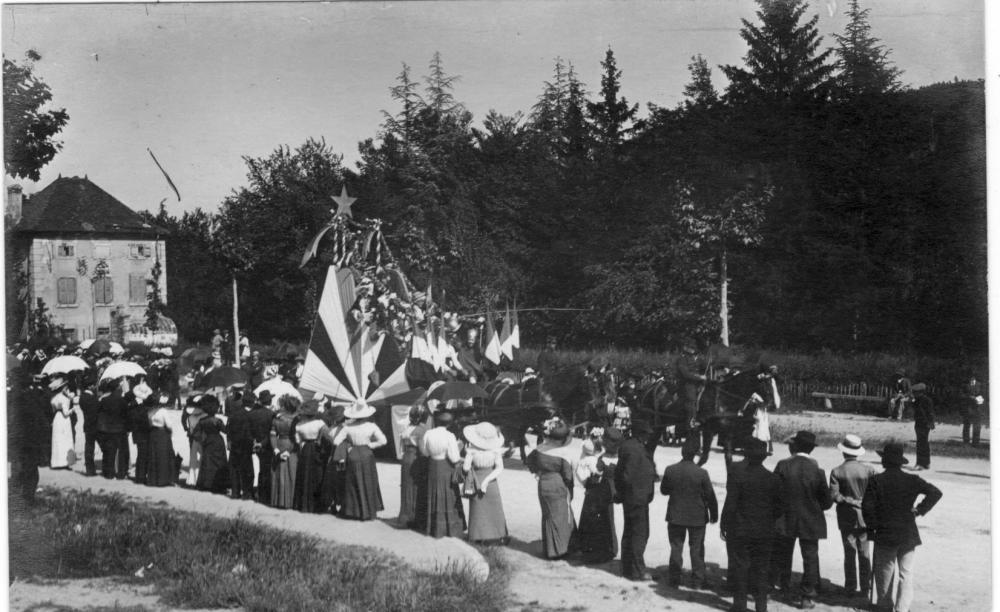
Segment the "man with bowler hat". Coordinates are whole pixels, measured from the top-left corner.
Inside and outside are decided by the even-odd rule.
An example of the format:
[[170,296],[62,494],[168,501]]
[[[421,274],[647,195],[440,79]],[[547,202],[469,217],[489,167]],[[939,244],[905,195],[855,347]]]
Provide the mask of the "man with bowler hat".
[[683,562],[683,549],[685,537],[689,537],[689,549],[691,560],[693,585],[697,588],[707,588],[704,554],[704,541],[707,522],[716,523],[718,519],[718,504],[708,471],[694,463],[694,458],[699,452],[699,439],[690,435],[682,447],[682,460],[666,468],[660,484],[660,493],[669,497],[666,519],[670,547],[669,584],[675,587],[680,585]]
[[[904,455],[903,444],[889,443],[879,452],[885,471],[870,480],[862,502],[864,519],[874,540],[874,584],[876,595],[876,612],[909,612],[915,588],[913,574],[916,547],[921,544],[915,517],[926,515],[942,497],[941,491],[915,474],[904,473],[901,468],[908,462]],[[898,572],[898,590],[892,593],[893,579]],[[922,495],[922,501],[915,505],[916,499]]]
[[652,436],[652,428],[644,421],[633,421],[631,431],[631,437],[622,442],[618,455],[618,462],[614,477],[615,491],[615,501],[622,504],[624,523],[621,547],[622,576],[634,581],[650,581],[652,577],[646,570],[644,555],[649,536],[649,505],[653,499],[656,470],[652,455],[648,448],[648,443]]
[[784,512],[776,527],[777,534],[771,565],[771,584],[778,584],[783,592],[789,591],[795,542],[798,540],[803,563],[803,572],[798,603],[801,608],[814,609],[820,575],[818,548],[819,540],[827,537],[824,511],[833,505],[825,473],[810,454],[816,445],[815,435],[808,431],[799,431],[787,441],[792,456],[778,462],[774,472],[781,478],[784,501]]
[[781,479],[763,466],[764,459],[768,456],[767,443],[753,438],[746,444],[744,467],[730,471],[726,489],[726,498],[721,517],[721,534],[731,555],[734,599],[730,612],[746,612],[748,592],[753,591],[756,612],[766,612],[768,597],[768,572],[775,532],[774,527],[783,510]]
[[935,419],[933,402],[926,392],[926,384],[919,383],[912,386],[914,398],[914,426],[916,438],[916,470],[925,470],[930,468],[930,455],[929,434],[931,430],[935,429]]
[[841,536],[844,551],[845,591],[848,596],[853,596],[858,589],[866,598],[869,594],[871,571],[871,555],[868,543],[867,530],[862,511],[862,502],[869,480],[876,475],[876,470],[870,463],[864,463],[858,460],[865,453],[860,436],[848,434],[838,446],[845,461],[830,472],[830,494],[836,506],[837,523]]

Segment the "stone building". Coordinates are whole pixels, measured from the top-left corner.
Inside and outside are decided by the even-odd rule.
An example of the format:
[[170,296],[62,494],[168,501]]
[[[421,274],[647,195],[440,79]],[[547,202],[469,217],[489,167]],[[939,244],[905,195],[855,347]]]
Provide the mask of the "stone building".
[[[134,331],[145,324],[149,287],[157,261],[160,267],[159,284],[162,302],[167,302],[166,230],[148,223],[127,206],[84,177],[60,177],[32,196],[24,196],[17,185],[8,186],[4,218],[14,229],[8,238],[16,243],[6,251],[15,255],[14,269],[19,271],[20,285],[15,293],[22,304],[24,313],[23,335],[27,335],[31,316],[41,306],[47,309],[53,325],[69,342],[104,337],[121,341],[130,329]],[[172,322],[164,318],[162,331],[176,332]]]

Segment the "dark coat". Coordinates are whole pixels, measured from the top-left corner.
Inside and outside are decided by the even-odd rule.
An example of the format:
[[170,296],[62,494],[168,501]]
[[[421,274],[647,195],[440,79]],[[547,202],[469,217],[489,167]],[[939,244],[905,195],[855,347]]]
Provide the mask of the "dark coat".
[[656,475],[655,465],[650,454],[640,441],[630,438],[621,443],[618,454],[618,463],[615,473],[616,502],[626,505],[638,505],[650,503],[653,498]]
[[666,519],[668,523],[681,526],[702,527],[708,522],[716,522],[718,518],[718,505],[716,496],[707,470],[694,464],[693,460],[683,460],[666,468],[661,481],[660,493],[669,497]]
[[913,403],[914,417],[914,424],[916,428],[930,429],[934,429],[935,425],[934,407],[933,402],[930,397],[920,392],[915,398]]
[[261,406],[257,406],[247,414],[248,425],[251,437],[255,443],[258,443],[265,447],[269,446],[271,428],[274,417],[274,413],[266,407]]
[[783,536],[813,540],[827,538],[827,530],[824,512],[832,506],[833,502],[825,473],[811,457],[795,455],[781,461],[776,465],[775,472],[781,479],[785,503],[783,516],[777,525],[778,534]]
[[234,409],[227,422],[226,429],[229,444],[231,450],[239,452],[251,452],[253,445],[253,437],[250,425],[250,412],[241,407]]
[[864,516],[868,528],[876,543],[890,546],[903,545],[917,545],[921,543],[913,509],[917,496],[924,495],[923,501],[915,508],[919,515],[927,514],[942,497],[942,492],[936,487],[914,474],[904,473],[900,468],[890,467],[870,480],[862,504]]
[[753,538],[768,539],[773,538],[776,522],[783,512],[782,483],[780,477],[766,469],[763,465],[752,465],[746,462],[742,462],[733,466],[729,473],[726,490],[726,497],[721,518],[721,529],[727,539]]
[[83,428],[84,434],[92,434],[97,433],[99,404],[96,394],[90,390],[84,390],[80,395],[79,403],[84,420]]
[[692,400],[697,399],[700,389],[704,382],[701,378],[702,372],[697,371],[697,365],[695,359],[688,356],[682,355],[677,358],[676,365],[676,373],[678,382],[681,386],[685,399]]
[[98,399],[98,408],[97,431],[104,433],[123,433],[127,431],[127,403],[125,399],[119,391],[115,391]]

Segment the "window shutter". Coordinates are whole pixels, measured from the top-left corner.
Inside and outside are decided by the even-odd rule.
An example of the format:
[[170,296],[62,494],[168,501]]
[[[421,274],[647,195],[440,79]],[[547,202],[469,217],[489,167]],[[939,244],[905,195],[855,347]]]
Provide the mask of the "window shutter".
[[59,278],[57,281],[57,304],[68,305],[76,304],[76,279],[71,277],[67,278]]
[[96,304],[109,304],[113,302],[113,280],[109,277],[99,278],[94,280],[94,292]]
[[139,274],[132,274],[130,277],[130,286],[129,297],[130,303],[135,304],[145,303],[147,300],[147,281],[145,275]]

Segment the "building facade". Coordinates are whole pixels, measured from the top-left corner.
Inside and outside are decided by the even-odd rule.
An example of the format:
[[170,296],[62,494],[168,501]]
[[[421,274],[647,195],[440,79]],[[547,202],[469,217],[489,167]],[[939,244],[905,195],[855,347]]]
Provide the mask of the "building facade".
[[167,302],[166,230],[146,222],[139,215],[86,178],[61,177],[31,197],[23,197],[16,185],[8,188],[7,219],[13,222],[22,260],[24,285],[20,294],[26,302],[26,332],[31,325],[28,321],[40,307],[46,308],[53,324],[68,341],[105,337],[121,341],[128,330],[144,324],[155,266],[159,266],[159,286],[161,301]]

